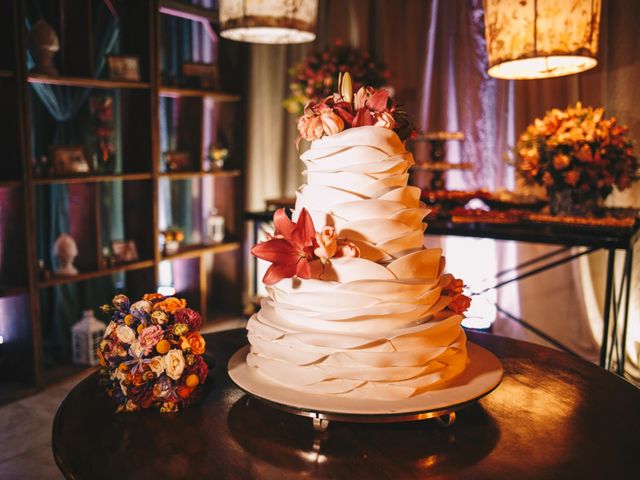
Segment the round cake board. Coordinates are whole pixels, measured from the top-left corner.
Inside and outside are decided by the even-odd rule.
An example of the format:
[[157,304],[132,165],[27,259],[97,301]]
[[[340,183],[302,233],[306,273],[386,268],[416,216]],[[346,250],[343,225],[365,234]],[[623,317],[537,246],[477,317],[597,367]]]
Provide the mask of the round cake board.
[[455,420],[455,412],[465,407],[491,392],[500,384],[503,376],[503,366],[494,354],[475,344],[467,342],[469,365],[461,374],[433,389],[405,399],[394,401],[377,400],[365,398],[355,398],[338,395],[321,395],[293,390],[260,374],[257,369],[249,366],[245,360],[249,350],[248,345],[237,351],[228,361],[228,372],[231,379],[238,387],[259,400],[273,407],[295,414],[313,418],[314,426],[317,430],[326,430],[329,420],[351,422],[380,423],[390,423],[437,418],[443,426],[450,426]]

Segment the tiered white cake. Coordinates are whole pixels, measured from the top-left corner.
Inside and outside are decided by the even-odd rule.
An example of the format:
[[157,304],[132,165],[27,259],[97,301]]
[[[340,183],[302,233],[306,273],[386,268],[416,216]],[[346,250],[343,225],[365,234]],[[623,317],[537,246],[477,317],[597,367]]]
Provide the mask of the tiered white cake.
[[414,160],[394,131],[377,126],[364,126],[350,129],[314,141],[301,158],[306,165],[307,183],[299,189],[293,219],[297,220],[302,208],[308,210],[317,231],[325,225],[334,226],[339,238],[353,242],[360,250],[360,258],[332,258],[328,262],[312,261],[312,279],[289,278],[267,287],[268,297],[263,300],[261,310],[249,320],[248,329],[251,348],[246,361],[263,375],[290,388],[306,392],[390,400],[406,398],[433,387],[461,373],[467,364],[466,337],[460,325],[463,316],[447,308],[453,297],[445,292],[453,277],[443,274],[444,258],[440,248],[423,248],[424,217],[427,212],[420,200],[420,189],[408,185],[408,171]]

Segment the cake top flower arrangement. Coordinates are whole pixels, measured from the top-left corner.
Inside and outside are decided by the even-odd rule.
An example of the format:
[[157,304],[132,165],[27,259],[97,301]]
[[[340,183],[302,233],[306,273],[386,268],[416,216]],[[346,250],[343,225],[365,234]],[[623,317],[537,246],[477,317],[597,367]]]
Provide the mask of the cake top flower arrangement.
[[517,146],[518,159],[517,166],[520,174],[528,184],[537,184],[545,187],[549,190],[560,190],[571,189],[576,191],[591,192],[603,198],[610,194],[615,185],[620,191],[627,188],[638,179],[638,159],[633,154],[632,145],[628,137],[628,127],[617,124],[615,117],[605,118],[604,108],[585,107],[579,102],[565,110],[555,109],[548,111],[542,119],[535,119],[520,136]]
[[405,111],[401,109],[390,99],[388,91],[384,89],[377,90],[369,86],[362,86],[354,95],[351,77],[348,72],[339,75],[338,85],[339,91],[325,98],[319,102],[311,101],[305,106],[303,115],[298,122],[299,140],[304,139],[308,141],[318,140],[326,135],[334,135],[346,129],[363,126],[377,126],[390,129],[396,132],[401,140],[405,140],[411,136],[413,129]]
[[203,322],[199,313],[187,307],[186,300],[153,293],[144,295],[140,301],[131,303],[127,296],[120,294],[114,297],[111,305],[102,305],[102,311],[112,316],[97,352],[102,367],[101,376],[107,392],[118,403],[117,412],[130,412],[145,408],[156,407],[162,412],[174,412],[198,398],[208,373],[208,368],[202,356],[205,352],[205,341],[198,332]]
[[388,84],[391,75],[390,71],[372,57],[368,52],[346,45],[340,40],[336,40],[334,44],[321,51],[310,55],[289,70],[289,74],[292,78],[290,85],[290,95],[284,102],[284,106],[290,113],[301,115],[306,104],[312,100],[317,101],[330,95],[336,90],[336,80],[338,73],[350,71],[356,91],[363,85],[368,85],[378,88]]

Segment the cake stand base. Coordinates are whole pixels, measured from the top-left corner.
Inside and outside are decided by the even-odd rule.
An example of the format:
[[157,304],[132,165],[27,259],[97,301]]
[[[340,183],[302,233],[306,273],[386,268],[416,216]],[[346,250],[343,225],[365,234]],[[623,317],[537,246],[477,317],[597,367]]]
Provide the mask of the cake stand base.
[[369,423],[394,423],[429,419],[434,418],[441,426],[448,427],[456,421],[456,412],[490,393],[500,384],[503,374],[503,367],[495,355],[479,346],[468,342],[467,347],[470,363],[463,373],[436,388],[399,401],[388,401],[346,397],[338,395],[321,395],[302,392],[291,389],[260,374],[258,370],[249,366],[245,361],[250,346],[243,347],[232,356],[228,364],[228,372],[231,379],[237,386],[253,397],[270,406],[294,414],[312,418],[314,430],[322,432],[327,429],[330,421]]

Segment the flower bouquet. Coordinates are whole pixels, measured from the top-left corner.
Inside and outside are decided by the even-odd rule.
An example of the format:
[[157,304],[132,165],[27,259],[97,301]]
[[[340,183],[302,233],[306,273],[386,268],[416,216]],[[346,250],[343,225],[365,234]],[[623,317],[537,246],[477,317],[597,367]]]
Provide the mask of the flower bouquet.
[[111,305],[103,305],[102,310],[112,315],[97,352],[102,367],[101,374],[108,394],[118,403],[117,412],[132,412],[143,408],[156,407],[162,412],[175,412],[180,408],[193,402],[199,395],[208,373],[208,368],[202,356],[205,351],[205,341],[198,331],[203,323],[199,313],[187,307],[185,300],[153,293],[144,295],[143,299],[132,304],[127,296],[119,294],[114,297]]
[[620,191],[628,188],[638,178],[638,159],[634,156],[631,143],[626,135],[629,128],[617,124],[615,117],[604,119],[604,108],[583,107],[579,102],[565,110],[552,109],[541,119],[536,119],[520,137],[517,146],[517,168],[526,183],[545,186],[549,195],[551,213],[585,215],[593,212],[599,201],[610,194],[615,185]]
[[403,142],[415,132],[405,111],[399,108],[389,97],[389,92],[383,89],[377,90],[370,86],[361,86],[354,95],[351,75],[347,72],[339,75],[338,84],[338,93],[334,93],[318,102],[312,100],[304,107],[304,114],[298,121],[299,140],[303,138],[308,141],[316,140],[326,135],[333,135],[349,128],[364,126],[377,126],[394,130]]
[[339,73],[349,70],[352,74],[354,86],[357,89],[364,85],[379,88],[387,84],[391,74],[382,64],[375,61],[367,52],[345,45],[340,41],[336,41],[336,43],[321,52],[310,55],[288,71],[293,80],[289,85],[291,94],[284,102],[285,108],[291,113],[301,115],[306,104],[312,100],[316,102],[326,97],[336,90],[336,79]]

